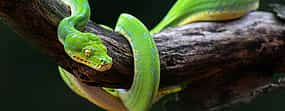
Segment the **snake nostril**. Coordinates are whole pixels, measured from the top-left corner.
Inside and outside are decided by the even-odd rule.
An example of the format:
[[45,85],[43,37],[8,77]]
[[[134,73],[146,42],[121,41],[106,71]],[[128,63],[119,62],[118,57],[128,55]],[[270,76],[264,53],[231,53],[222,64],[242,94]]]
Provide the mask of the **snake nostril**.
[[103,64],[107,63],[106,62],[104,59],[100,59],[100,63]]

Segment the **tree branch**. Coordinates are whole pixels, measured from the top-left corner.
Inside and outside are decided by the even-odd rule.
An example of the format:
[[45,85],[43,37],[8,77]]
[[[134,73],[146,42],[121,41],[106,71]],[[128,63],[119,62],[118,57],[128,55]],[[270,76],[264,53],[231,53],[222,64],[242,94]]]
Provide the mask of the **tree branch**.
[[[280,72],[284,71],[284,45],[285,25],[272,14],[267,12],[252,12],[241,19],[227,22],[207,22],[195,23],[180,27],[170,28],[160,33],[153,35],[160,53],[161,67],[161,87],[185,83],[189,83],[194,87],[188,88],[187,93],[191,92],[192,97],[222,97],[220,98],[199,98],[199,100],[206,108],[215,106],[222,103],[228,103],[232,100],[239,100],[236,98],[248,97],[251,92],[255,89],[265,85],[271,84],[272,76],[273,72]],[[68,16],[69,12],[68,7],[64,5],[58,0],[31,0],[27,1],[13,0],[0,0],[0,15],[1,19],[11,26],[26,40],[30,41],[37,46],[52,58],[56,60],[56,63],[74,74],[84,82],[90,85],[109,87],[129,87],[132,81],[132,55],[128,43],[122,36],[117,33],[106,30],[90,22],[86,28],[86,31],[95,33],[100,36],[104,43],[108,48],[108,53],[113,59],[113,66],[110,71],[104,72],[98,72],[85,66],[72,61],[65,53],[62,46],[57,39],[57,24],[63,17]],[[211,99],[215,102],[209,103],[205,103]],[[206,93],[211,90],[212,94]],[[218,90],[212,91],[215,89],[222,89]]]

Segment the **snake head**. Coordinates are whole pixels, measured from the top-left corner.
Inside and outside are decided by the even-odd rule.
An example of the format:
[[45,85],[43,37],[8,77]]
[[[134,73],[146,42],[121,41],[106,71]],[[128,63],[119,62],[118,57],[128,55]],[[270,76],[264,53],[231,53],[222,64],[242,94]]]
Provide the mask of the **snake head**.
[[69,34],[65,39],[64,44],[64,48],[66,53],[75,61],[79,63],[81,63],[90,67],[98,71],[105,71],[110,69],[112,65],[112,58],[108,56],[107,51],[107,49],[103,44],[99,38],[99,37],[94,34],[90,33],[83,33],[79,32],[77,33]]

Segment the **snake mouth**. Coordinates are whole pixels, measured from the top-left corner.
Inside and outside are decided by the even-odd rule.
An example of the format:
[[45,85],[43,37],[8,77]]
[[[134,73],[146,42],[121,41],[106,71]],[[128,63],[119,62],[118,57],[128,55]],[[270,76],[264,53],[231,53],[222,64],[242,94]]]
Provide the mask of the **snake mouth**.
[[106,71],[110,69],[111,69],[112,65],[112,63],[110,63],[106,64],[96,65],[94,68],[98,71],[102,71],[100,72]]
[[94,69],[101,72],[106,71],[110,69],[111,69],[112,65],[112,63],[103,64],[99,64],[95,65],[90,62],[87,60],[77,56],[72,56],[73,59],[77,62],[81,63],[90,67],[93,69]]

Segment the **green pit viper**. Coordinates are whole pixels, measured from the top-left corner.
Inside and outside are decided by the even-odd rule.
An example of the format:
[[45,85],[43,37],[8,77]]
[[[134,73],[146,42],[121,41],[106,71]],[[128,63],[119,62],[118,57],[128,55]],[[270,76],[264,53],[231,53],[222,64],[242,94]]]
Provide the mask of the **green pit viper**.
[[[131,15],[127,14],[121,14],[114,31],[115,31],[123,35],[128,41],[132,49],[134,60],[134,76],[131,88],[127,90],[119,89],[115,89],[115,93],[111,93],[103,88],[97,87],[89,86],[81,82],[71,74],[64,69],[59,67],[60,74],[65,82],[74,92],[95,104],[107,110],[114,111],[145,111],[150,109],[155,97],[157,97],[158,93],[160,76],[160,68],[159,55],[154,41],[152,35],[159,32],[165,28],[179,26],[199,21],[219,21],[235,19],[240,17],[253,10],[257,9],[259,5],[259,0],[178,0],[170,10],[165,17],[153,30],[149,31],[138,19]],[[107,53],[107,49],[96,34],[86,32],[82,32],[87,23],[90,19],[90,8],[88,0],[60,0],[62,1],[71,8],[71,15],[60,21],[58,28],[58,36],[59,40],[64,46],[65,51],[70,58],[77,62],[88,66],[98,71],[105,71],[110,69],[112,65],[112,58]],[[170,93],[174,91],[169,91]]]

